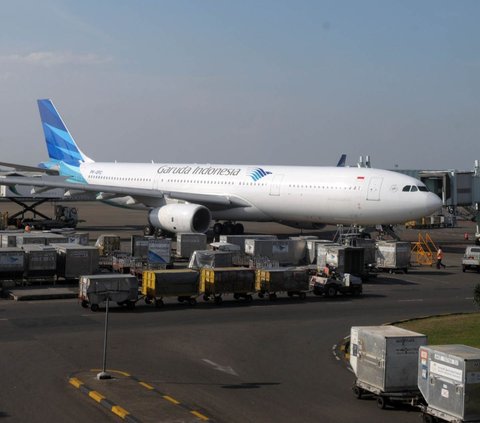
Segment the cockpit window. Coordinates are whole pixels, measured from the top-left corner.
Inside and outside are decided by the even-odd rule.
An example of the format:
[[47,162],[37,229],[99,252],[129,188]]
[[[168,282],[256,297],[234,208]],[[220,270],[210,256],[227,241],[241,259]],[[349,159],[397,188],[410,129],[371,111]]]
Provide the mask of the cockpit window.
[[422,185],[418,186],[419,191],[424,192],[428,192],[428,190],[426,186],[420,186]]
[[418,189],[417,186],[412,186],[411,188],[411,192],[415,192],[419,190]]
[[408,185],[406,186],[401,190],[404,192],[409,192],[411,187],[412,186]]

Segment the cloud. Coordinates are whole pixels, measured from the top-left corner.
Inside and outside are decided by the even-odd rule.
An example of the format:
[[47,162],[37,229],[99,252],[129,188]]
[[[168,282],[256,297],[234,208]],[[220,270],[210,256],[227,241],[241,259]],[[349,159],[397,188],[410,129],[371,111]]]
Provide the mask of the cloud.
[[80,54],[69,52],[41,51],[28,53],[23,55],[19,54],[6,55],[0,56],[0,64],[16,64],[47,67],[70,65],[81,65],[86,66],[106,64],[112,61],[112,57],[103,57],[92,53]]

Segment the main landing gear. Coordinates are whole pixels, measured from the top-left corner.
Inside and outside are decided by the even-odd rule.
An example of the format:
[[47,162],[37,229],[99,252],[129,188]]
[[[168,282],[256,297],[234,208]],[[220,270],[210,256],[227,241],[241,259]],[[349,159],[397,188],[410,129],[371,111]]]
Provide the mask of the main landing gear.
[[223,224],[219,222],[216,222],[213,227],[214,234],[217,235],[225,234],[226,235],[240,235],[244,234],[244,227],[241,223],[237,223],[227,222]]

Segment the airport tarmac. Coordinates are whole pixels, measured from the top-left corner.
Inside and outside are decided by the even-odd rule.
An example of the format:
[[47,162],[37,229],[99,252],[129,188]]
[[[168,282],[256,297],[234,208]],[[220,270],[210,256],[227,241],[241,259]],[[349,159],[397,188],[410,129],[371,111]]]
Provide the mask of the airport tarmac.
[[[275,422],[342,422],[349,421],[364,422],[388,420],[393,422],[418,422],[419,412],[407,408],[378,410],[374,401],[355,399],[351,391],[354,377],[342,361],[337,360],[332,351],[354,325],[374,325],[426,315],[474,311],[473,288],[479,281],[478,273],[462,273],[460,265],[461,254],[466,244],[462,233],[473,231],[471,222],[461,222],[460,228],[429,231],[434,239],[444,245],[446,270],[427,267],[413,269],[407,274],[383,274],[364,286],[364,296],[331,299],[308,296],[305,302],[284,297],[274,302],[258,299],[248,304],[229,299],[220,307],[202,302],[192,309],[169,300],[162,310],[139,303],[134,311],[113,307],[110,314],[107,366],[115,378],[105,381],[96,381],[95,376],[102,364],[104,314],[82,309],[75,299],[18,302],[0,299],[0,373],[2,380],[0,391],[0,415],[6,422],[83,421],[120,421],[131,417],[137,421],[189,421],[241,422],[248,421]],[[122,238],[139,231],[144,215],[136,211],[134,216],[124,217],[129,211],[94,205],[87,211],[87,204],[80,203],[81,219],[88,219],[78,227],[118,233],[123,227]],[[404,238],[416,238],[416,231],[401,231]]]

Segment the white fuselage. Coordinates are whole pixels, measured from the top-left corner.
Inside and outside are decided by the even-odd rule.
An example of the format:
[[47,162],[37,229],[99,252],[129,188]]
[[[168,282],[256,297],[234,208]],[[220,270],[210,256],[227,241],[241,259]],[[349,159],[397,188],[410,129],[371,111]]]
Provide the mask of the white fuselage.
[[[192,193],[240,199],[250,206],[212,209],[212,218],[222,220],[265,221],[283,222],[305,227],[326,224],[366,225],[399,223],[431,214],[441,207],[440,199],[434,194],[425,190],[424,185],[416,179],[396,172],[370,168],[278,166],[211,165],[207,164],[164,164],[106,163],[95,162],[81,164],[80,171],[86,183],[158,190],[165,192]],[[169,200],[165,198],[141,199],[149,207],[161,207]],[[406,186],[422,186],[424,190],[404,191]]]

